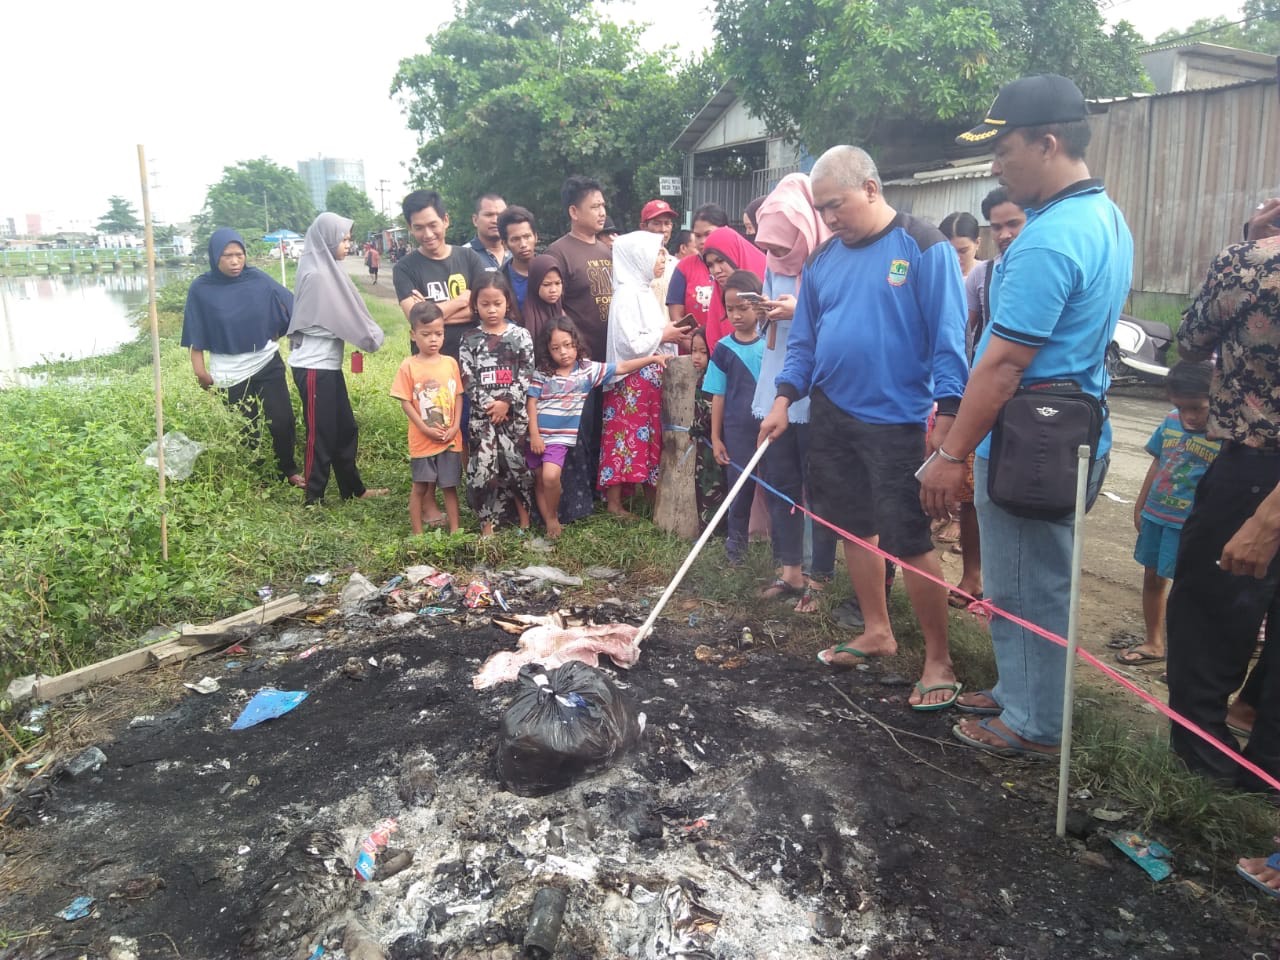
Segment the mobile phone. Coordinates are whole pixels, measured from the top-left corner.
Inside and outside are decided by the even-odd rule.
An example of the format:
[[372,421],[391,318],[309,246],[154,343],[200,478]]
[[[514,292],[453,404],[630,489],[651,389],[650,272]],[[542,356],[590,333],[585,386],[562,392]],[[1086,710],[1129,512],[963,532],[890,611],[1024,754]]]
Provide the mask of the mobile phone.
[[691,330],[697,327],[697,319],[691,314],[685,314],[680,320],[676,322],[676,326],[682,329]]
[[748,302],[758,304],[765,302],[765,298],[760,294],[749,292],[738,291],[739,298]]

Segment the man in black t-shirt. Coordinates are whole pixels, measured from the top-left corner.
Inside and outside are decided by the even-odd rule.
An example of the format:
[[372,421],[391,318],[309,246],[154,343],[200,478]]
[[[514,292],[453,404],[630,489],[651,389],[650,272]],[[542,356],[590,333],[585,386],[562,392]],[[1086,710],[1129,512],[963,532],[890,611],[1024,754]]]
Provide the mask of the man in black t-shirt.
[[[442,353],[457,359],[459,344],[467,332],[476,326],[470,308],[469,293],[486,272],[485,264],[475,252],[466,246],[450,246],[445,239],[450,220],[439,194],[433,191],[412,191],[402,202],[403,216],[419,247],[400,259],[393,268],[393,283],[399,303],[407,319],[414,305],[423,300],[436,301],[444,315],[445,337]],[[411,340],[411,351],[417,352]]]

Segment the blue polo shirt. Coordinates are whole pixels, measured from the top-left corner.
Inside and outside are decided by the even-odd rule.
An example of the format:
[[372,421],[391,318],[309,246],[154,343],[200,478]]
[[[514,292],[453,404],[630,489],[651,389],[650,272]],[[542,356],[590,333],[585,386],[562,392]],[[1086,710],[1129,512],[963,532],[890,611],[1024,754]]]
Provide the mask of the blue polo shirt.
[[923,430],[936,400],[942,410],[954,413],[965,388],[968,373],[964,337],[968,308],[956,252],[935,226],[900,212],[882,232],[851,247],[834,237],[819,248],[805,265],[782,371],[776,378],[777,393],[793,402],[819,388],[837,408],[865,422],[879,424],[914,424]]
[[[975,366],[994,336],[1038,351],[1022,375],[1025,384],[1070,378],[1095,397],[1103,398],[1109,385],[1104,356],[1132,282],[1133,240],[1119,208],[1107,197],[1101,180],[1091,179],[1078,182],[1048,200],[1042,207],[1026,209],[1027,224],[994,268],[991,284],[991,319],[975,351]],[[1098,455],[1108,452],[1112,441],[1109,419],[1103,425]],[[978,456],[989,457],[989,437],[978,446]]]

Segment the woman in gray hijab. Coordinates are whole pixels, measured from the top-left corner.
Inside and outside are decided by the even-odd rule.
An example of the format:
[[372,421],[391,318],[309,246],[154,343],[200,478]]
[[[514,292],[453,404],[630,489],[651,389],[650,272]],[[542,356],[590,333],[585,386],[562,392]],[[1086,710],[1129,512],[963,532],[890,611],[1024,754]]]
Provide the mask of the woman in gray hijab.
[[288,330],[291,348],[288,361],[301,397],[306,434],[304,470],[306,505],[322,501],[332,467],[342,499],[367,498],[388,494],[388,489],[368,489],[363,484],[356,466],[358,430],[342,371],[344,341],[360,350],[372,353],[381,347],[384,335],[338,261],[345,258],[350,246],[352,220],[324,211],[308,228],[296,278],[296,291],[292,319]]

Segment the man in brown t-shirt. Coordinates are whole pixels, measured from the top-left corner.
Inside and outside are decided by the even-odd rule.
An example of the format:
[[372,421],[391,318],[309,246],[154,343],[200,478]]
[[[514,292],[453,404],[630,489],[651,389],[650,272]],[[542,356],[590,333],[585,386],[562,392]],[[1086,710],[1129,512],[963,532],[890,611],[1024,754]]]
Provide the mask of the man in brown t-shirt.
[[566,180],[562,188],[562,200],[567,210],[571,225],[570,232],[553,242],[545,252],[559,262],[563,286],[561,305],[565,313],[577,326],[593,360],[603,362],[605,358],[607,324],[612,293],[612,255],[610,249],[597,238],[606,221],[606,207],[601,184],[595,179],[574,175]]

